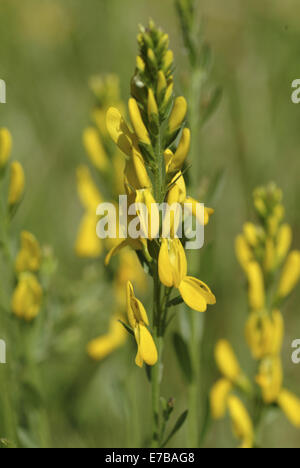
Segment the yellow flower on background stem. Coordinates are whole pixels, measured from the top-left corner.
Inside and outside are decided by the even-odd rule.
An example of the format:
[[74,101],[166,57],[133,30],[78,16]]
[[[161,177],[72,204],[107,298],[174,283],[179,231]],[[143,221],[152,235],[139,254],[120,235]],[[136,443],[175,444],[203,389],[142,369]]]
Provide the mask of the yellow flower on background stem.
[[300,251],[292,251],[289,255],[284,266],[281,276],[278,289],[278,297],[282,299],[288,296],[296,286],[299,281],[300,277]]
[[275,310],[270,317],[266,311],[258,312],[253,312],[251,313],[246,325],[246,338],[250,349],[254,358],[255,359],[259,360],[268,355],[275,355],[279,353],[282,346],[284,330],[284,323],[280,311]]
[[156,346],[151,334],[148,329],[149,323],[147,313],[142,303],[135,297],[133,287],[130,281],[127,282],[127,311],[129,323],[133,331],[138,346],[138,350],[135,361],[138,367],[142,367],[144,362],[149,365],[152,366],[156,364],[158,357]]
[[21,248],[18,254],[16,261],[15,268],[18,273],[29,271],[35,272],[40,269],[41,261],[41,251],[40,246],[37,240],[34,235],[26,231],[22,231],[21,236]]
[[100,256],[103,250],[103,244],[102,240],[98,237],[96,232],[97,218],[95,213],[91,212],[87,212],[83,217],[79,227],[75,248],[76,253],[79,257],[86,258],[96,258]]
[[174,287],[178,289],[185,303],[192,309],[201,312],[207,311],[207,305],[212,305],[216,303],[216,298],[205,283],[195,278],[187,276],[187,262],[185,252],[180,240],[176,238],[174,239],[162,239],[158,261],[159,277],[161,282],[167,287]]
[[260,266],[257,262],[251,261],[247,266],[247,272],[249,287],[249,302],[251,309],[255,310],[259,310],[264,308],[265,304],[265,290],[263,274]]
[[226,340],[219,340],[215,348],[215,356],[216,362],[221,373],[229,380],[234,383],[238,382],[242,374],[241,368],[230,343]]
[[235,242],[235,249],[237,258],[241,266],[247,274],[248,263],[249,264],[253,259],[253,253],[244,235],[238,235]]
[[249,245],[251,245],[251,247],[255,247],[257,244],[258,240],[257,233],[257,229],[255,225],[252,223],[248,222],[244,224],[243,229],[245,238]]
[[256,377],[256,381],[261,388],[262,392],[263,399],[266,404],[270,404],[276,402],[282,387],[283,377],[283,373],[281,360],[279,356],[271,356],[263,359],[260,364],[259,369],[259,373]]
[[12,145],[12,139],[11,134],[7,128],[0,128],[0,169],[1,169],[6,166],[7,162],[9,159],[11,153]]
[[278,232],[277,239],[276,251],[277,261],[280,264],[285,258],[288,253],[289,250],[292,242],[292,230],[290,226],[291,225],[285,224],[280,227],[280,228]]
[[295,395],[287,390],[282,389],[278,397],[278,403],[282,410],[285,414],[288,419],[295,427],[300,428],[300,399]]
[[124,344],[127,338],[127,334],[123,326],[119,321],[123,317],[121,317],[116,314],[111,319],[109,325],[109,329],[108,333],[100,337],[93,340],[88,344],[87,351],[90,357],[95,360],[101,360],[108,356],[114,351]]
[[23,168],[19,162],[16,161],[11,164],[10,182],[9,186],[8,199],[8,204],[11,206],[17,205],[21,200],[24,192],[25,184],[25,176]]
[[228,399],[228,405],[230,416],[232,421],[233,429],[235,435],[238,439],[242,441],[240,448],[252,448],[254,441],[254,430],[253,425],[247,410],[239,398],[234,395],[230,395]]
[[90,159],[93,165],[100,171],[105,171],[108,167],[109,163],[108,158],[102,143],[98,132],[96,128],[92,127],[88,127],[83,134],[83,140],[85,148]]
[[20,318],[30,321],[35,318],[38,314],[40,310],[42,302],[43,292],[41,286],[38,281],[35,275],[31,273],[22,273],[19,278],[18,283],[12,297],[12,310],[15,315]]
[[227,378],[222,378],[215,383],[210,392],[210,405],[213,419],[220,419],[224,417],[226,413],[228,403],[228,399],[229,395],[233,388],[232,384]]

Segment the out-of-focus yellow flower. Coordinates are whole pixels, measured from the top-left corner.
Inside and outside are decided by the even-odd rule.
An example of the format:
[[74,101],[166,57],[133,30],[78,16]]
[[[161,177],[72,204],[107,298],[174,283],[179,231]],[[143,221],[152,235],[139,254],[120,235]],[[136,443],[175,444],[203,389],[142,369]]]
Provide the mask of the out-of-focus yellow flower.
[[31,273],[22,273],[19,278],[18,283],[12,297],[12,310],[15,315],[28,321],[30,321],[35,318],[38,314],[40,310],[42,302],[43,292],[41,287],[35,275]]
[[28,271],[36,272],[40,269],[41,261],[41,251],[40,246],[37,240],[34,235],[27,231],[23,231],[21,234],[21,248],[19,252],[16,260],[15,267],[17,273]]
[[272,356],[264,358],[261,362],[259,369],[259,373],[256,377],[256,381],[261,388],[262,392],[263,399],[266,404],[270,404],[277,401],[280,391],[282,387],[283,378],[283,374],[281,360],[279,356]]
[[165,75],[163,71],[161,70],[158,71],[157,89],[157,93],[161,98],[162,93],[164,93],[165,92],[167,87],[167,83]]
[[234,395],[230,395],[228,399],[228,405],[229,411],[233,426],[233,430],[235,435],[237,439],[242,441],[240,448],[252,448],[254,441],[254,432],[253,425],[248,412],[243,404],[239,398]]
[[292,251],[289,255],[284,266],[281,276],[278,289],[278,297],[282,299],[288,296],[296,286],[298,284],[300,277],[300,251]]
[[172,66],[174,59],[174,54],[172,50],[168,50],[165,55],[164,60],[164,69],[167,70]]
[[77,179],[78,193],[82,204],[88,212],[93,212],[96,220],[96,210],[99,204],[103,201],[100,193],[92,178],[91,173],[88,167],[84,165],[80,165],[77,170]]
[[216,303],[216,299],[209,287],[203,282],[193,277],[187,276],[187,263],[184,249],[179,239],[175,238],[176,239],[162,239],[158,262],[159,274],[160,280],[165,286],[178,288],[185,303],[192,309],[201,312],[207,311],[207,305],[212,305]]
[[16,161],[11,164],[10,182],[9,186],[8,199],[8,204],[11,206],[17,205],[21,200],[24,192],[25,184],[25,177],[23,168],[19,162]]
[[6,165],[11,153],[12,145],[12,139],[11,134],[7,128],[0,128],[0,169],[2,169]]
[[292,241],[292,230],[289,224],[283,224],[280,228],[278,232],[277,239],[277,245],[276,250],[277,262],[280,263],[284,260],[290,248]]
[[96,128],[92,127],[88,127],[83,134],[83,140],[86,151],[93,165],[100,171],[105,171],[108,167],[109,161],[105,150],[102,143],[98,132]]
[[210,395],[210,403],[212,415],[214,419],[220,419],[224,417],[226,413],[229,395],[233,387],[232,383],[228,380],[226,378],[222,378],[215,383],[211,390]]
[[147,145],[151,144],[148,132],[142,119],[140,111],[137,102],[134,98],[130,98],[129,101],[128,105],[130,118],[134,129],[137,136],[139,140],[143,143]]
[[265,304],[265,290],[263,274],[260,266],[256,261],[251,261],[247,266],[247,272],[249,287],[248,296],[249,294],[249,301],[250,307],[254,310],[260,310],[264,308]]
[[276,265],[276,259],[277,261],[276,254],[275,245],[273,239],[269,237],[267,237],[265,247],[265,249],[264,268],[266,272],[271,272],[275,269]]
[[252,312],[246,324],[246,338],[250,349],[254,358],[259,360],[269,355],[275,355],[279,353],[282,346],[284,330],[284,323],[280,311],[276,310],[272,312],[271,318],[265,311],[259,312]]
[[83,217],[80,225],[75,246],[76,253],[79,257],[88,258],[96,258],[100,256],[103,250],[103,243],[101,239],[97,235],[96,230],[97,220],[96,215],[92,212],[87,212]]
[[152,366],[156,364],[158,357],[156,346],[152,337],[148,329],[149,323],[148,317],[145,309],[142,303],[135,297],[133,287],[130,281],[127,282],[127,311],[129,323],[134,333],[136,341],[138,346],[138,350],[135,361],[138,366],[142,367],[144,362],[149,365]]
[[234,383],[238,382],[242,374],[240,366],[236,357],[233,349],[230,343],[226,340],[219,340],[215,348],[215,356],[216,362],[221,373],[229,380]]
[[93,340],[88,344],[87,351],[90,357],[95,360],[102,360],[125,343],[127,336],[127,334],[123,326],[119,321],[122,318],[116,314],[110,320],[108,333],[100,337]]
[[279,393],[278,399],[278,403],[288,419],[295,427],[300,428],[300,399],[292,393],[287,390],[283,389]]
[[169,120],[169,132],[172,133],[178,129],[182,124],[184,120],[187,113],[187,103],[184,97],[183,98],[182,96],[175,99],[174,106],[171,113]]
[[[185,201],[187,209],[189,209],[187,204],[191,204],[192,210],[192,215],[196,217],[198,222],[201,224],[203,223],[203,218],[204,220],[204,226],[206,226],[209,222],[210,218],[214,213],[214,209],[208,207],[204,207],[204,214],[201,208],[201,204],[196,200],[191,197],[187,197]],[[197,216],[199,212],[200,216]]]
[[238,235],[236,239],[235,245],[236,255],[240,264],[244,270],[246,273],[247,271],[248,265],[253,259],[253,254],[251,249],[244,235]]
[[257,229],[255,225],[253,223],[247,222],[246,224],[245,222],[243,229],[245,238],[249,245],[253,246],[254,248],[257,244],[258,240],[257,233]]

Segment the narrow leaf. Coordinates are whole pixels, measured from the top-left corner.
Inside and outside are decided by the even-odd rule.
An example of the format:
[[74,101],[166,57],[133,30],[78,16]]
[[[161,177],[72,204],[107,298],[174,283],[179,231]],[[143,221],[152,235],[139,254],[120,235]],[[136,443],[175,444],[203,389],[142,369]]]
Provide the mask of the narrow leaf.
[[161,448],[164,448],[167,444],[181,428],[185,422],[187,418],[188,414],[188,410],[187,410],[183,412],[176,422],[174,427],[173,429],[167,438],[162,445]]

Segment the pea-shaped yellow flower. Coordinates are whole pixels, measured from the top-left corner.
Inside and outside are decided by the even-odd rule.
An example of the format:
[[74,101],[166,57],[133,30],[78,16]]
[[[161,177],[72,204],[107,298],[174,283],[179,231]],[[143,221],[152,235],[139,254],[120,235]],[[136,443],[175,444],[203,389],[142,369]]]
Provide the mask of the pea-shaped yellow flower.
[[35,272],[40,269],[41,261],[41,251],[40,246],[37,240],[34,235],[24,230],[21,234],[21,248],[19,252],[17,257],[15,266],[16,272],[21,273],[21,272],[30,271]]
[[140,367],[142,367],[144,362],[149,365],[152,366],[156,364],[158,357],[156,346],[151,334],[148,329],[149,323],[147,313],[143,305],[135,296],[133,287],[130,281],[127,282],[127,311],[129,323],[134,333],[138,348],[135,362]]
[[19,162],[15,161],[11,165],[10,183],[9,185],[8,202],[9,206],[13,206],[18,204],[21,200],[24,191],[25,185],[25,177],[23,168]]
[[11,152],[12,144],[12,140],[11,135],[8,129],[4,128],[0,128],[0,169],[1,169],[6,166],[6,164],[10,156]]
[[87,351],[90,357],[95,360],[102,360],[122,345],[126,341],[127,335],[126,331],[122,325],[119,321],[120,317],[118,315],[114,315],[111,319],[109,325],[109,329],[108,333],[100,337],[93,340],[88,344]]
[[20,318],[30,321],[34,319],[38,314],[40,310],[42,302],[43,292],[41,286],[38,281],[35,275],[31,273],[22,273],[19,278],[17,286],[13,294],[12,301],[12,310],[15,315]]
[[230,395],[228,399],[228,405],[229,411],[233,426],[233,430],[235,435],[238,439],[242,441],[240,448],[252,448],[254,443],[254,431],[253,424],[251,420],[248,412],[244,405],[239,398],[234,395]]

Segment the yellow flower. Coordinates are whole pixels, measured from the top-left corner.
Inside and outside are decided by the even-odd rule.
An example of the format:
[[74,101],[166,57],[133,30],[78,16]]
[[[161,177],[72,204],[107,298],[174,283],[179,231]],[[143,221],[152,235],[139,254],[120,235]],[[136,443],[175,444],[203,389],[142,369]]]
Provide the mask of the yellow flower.
[[215,348],[215,358],[219,369],[222,374],[229,380],[234,383],[238,382],[242,374],[240,366],[236,357],[233,349],[230,343],[226,340],[220,340],[217,344]]
[[18,273],[29,271],[35,272],[39,270],[41,263],[41,251],[40,246],[37,240],[34,235],[24,230],[21,234],[21,248],[18,254],[16,261],[15,268]]
[[178,130],[182,123],[185,118],[187,111],[187,103],[184,97],[183,98],[182,96],[175,99],[174,107],[173,107],[169,120],[169,132],[172,133],[177,130]]
[[135,190],[147,188],[151,187],[151,183],[145,166],[143,158],[139,151],[134,147],[132,147],[131,157],[126,161],[126,165],[124,174],[125,176],[125,185],[129,186],[131,190],[133,189]]
[[77,184],[79,197],[83,206],[84,206],[86,210],[94,214],[96,220],[96,211],[99,204],[103,202],[101,195],[92,178],[91,173],[88,167],[84,165],[80,165],[77,170]]
[[[209,222],[210,218],[214,213],[214,209],[208,207],[204,207],[204,214],[202,211],[200,203],[196,200],[191,197],[187,197],[185,200],[186,205],[187,209],[189,209],[188,205],[191,204],[191,208],[193,216],[195,216],[200,224],[202,224],[203,222],[203,218],[204,216],[204,226],[206,226]],[[201,214],[198,217],[197,214]]]
[[158,108],[156,100],[152,89],[150,88],[149,87],[148,94],[148,117],[149,121],[151,121],[153,115],[157,117],[158,115]]
[[281,276],[278,289],[278,295],[280,299],[287,297],[297,285],[299,281],[300,275],[300,251],[292,251],[289,255],[284,266]]
[[243,404],[238,397],[234,395],[230,395],[228,399],[228,405],[229,411],[233,426],[233,431],[237,439],[242,441],[240,448],[252,448],[254,441],[254,432],[253,425],[248,412]]
[[102,360],[125,343],[127,336],[127,334],[123,326],[119,321],[120,317],[116,314],[111,319],[109,325],[109,329],[108,333],[100,337],[93,340],[88,344],[87,351],[90,357],[95,360]]
[[129,323],[134,333],[136,341],[138,346],[138,350],[135,361],[138,366],[142,367],[144,362],[149,365],[152,366],[156,364],[158,357],[156,346],[152,337],[148,329],[149,323],[148,317],[145,309],[142,303],[135,297],[133,287],[130,281],[127,282],[127,311]]
[[136,66],[138,70],[142,73],[144,72],[145,68],[145,63],[143,59],[139,56],[137,56],[136,59]]
[[281,408],[289,420],[295,427],[300,428],[300,399],[296,396],[287,390],[282,389],[278,397],[278,403]]
[[176,239],[162,239],[158,262],[158,265],[160,281],[167,287],[174,287],[178,289],[184,301],[191,309],[202,312],[206,311],[208,304],[212,305],[216,303],[216,298],[205,283],[195,278],[187,276],[187,262],[184,249],[179,239],[175,238]]
[[277,240],[276,254],[278,263],[281,263],[285,258],[290,248],[292,241],[292,231],[291,227],[287,224],[283,224],[278,231]]
[[280,311],[276,310],[272,312],[271,318],[264,310],[262,313],[258,312],[252,312],[246,324],[246,338],[254,358],[259,360],[268,355],[275,355],[279,353],[282,346],[284,330],[284,323]]
[[185,128],[182,133],[182,135],[177,149],[174,155],[172,153],[172,156],[169,163],[167,168],[167,172],[176,172],[181,169],[187,156],[189,152],[191,139],[191,133],[189,129]]
[[150,240],[156,238],[159,232],[160,220],[159,208],[150,190],[148,189],[141,190],[137,190],[135,199],[136,209],[139,218],[140,224],[141,229],[143,233],[143,237]]
[[251,249],[244,235],[238,235],[235,242],[235,249],[237,258],[241,266],[244,270],[246,273],[247,271],[248,265],[253,259],[253,254]]
[[20,202],[24,192],[25,184],[25,177],[23,169],[19,162],[15,161],[11,165],[10,183],[9,187],[8,200],[9,205],[12,206],[16,205]]
[[227,409],[228,398],[230,393],[233,388],[233,386],[231,382],[225,378],[221,378],[223,379],[218,380],[212,388],[210,394],[210,403],[212,415],[214,419],[220,419],[224,417]]
[[257,244],[258,240],[257,235],[257,231],[256,226],[252,223],[248,222],[246,224],[245,222],[243,229],[245,238],[250,246],[255,247]]
[[143,143],[147,145],[151,144],[148,132],[142,119],[140,111],[138,105],[137,101],[133,98],[129,98],[129,103],[128,105],[130,118],[134,129],[137,136],[139,140]]
[[94,127],[89,127],[84,131],[83,136],[83,140],[85,148],[90,159],[93,165],[100,171],[105,171],[109,165],[108,158],[100,138],[98,131]]
[[157,91],[157,93],[158,97],[159,96],[164,92],[166,91],[167,86],[167,82],[164,74],[162,70],[159,70],[158,73]]
[[11,134],[8,129],[4,128],[0,128],[0,169],[2,169],[6,164],[10,156],[12,147],[12,139]]
[[100,256],[103,250],[103,244],[101,239],[97,237],[96,229],[97,221],[96,214],[92,212],[87,212],[82,219],[79,229],[75,247],[76,254],[80,257],[92,258],[96,258]]
[[164,69],[167,70],[172,66],[174,59],[174,55],[172,50],[168,50],[165,55],[164,58]]
[[265,291],[263,274],[260,266],[256,261],[251,261],[247,266],[247,272],[249,287],[249,293],[248,291],[249,299],[249,304],[253,310],[259,310],[264,308],[265,304]]
[[30,321],[35,318],[38,314],[40,310],[42,301],[43,292],[41,287],[35,275],[31,273],[22,273],[19,278],[17,286],[13,294],[12,301],[12,310],[14,314],[20,318],[24,318],[25,320]]
[[256,381],[261,388],[262,392],[263,399],[266,404],[270,404],[276,402],[280,392],[282,386],[283,378],[283,374],[281,360],[279,356],[273,356],[264,358],[262,361],[259,368],[259,373],[256,377]]
[[109,135],[123,153],[131,158],[132,151],[133,141],[133,135],[130,131],[127,125],[125,120],[122,116],[119,110],[113,107],[110,107],[107,112],[106,117],[106,124]]

